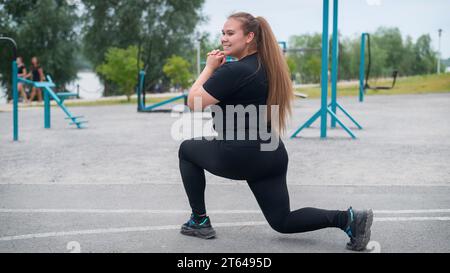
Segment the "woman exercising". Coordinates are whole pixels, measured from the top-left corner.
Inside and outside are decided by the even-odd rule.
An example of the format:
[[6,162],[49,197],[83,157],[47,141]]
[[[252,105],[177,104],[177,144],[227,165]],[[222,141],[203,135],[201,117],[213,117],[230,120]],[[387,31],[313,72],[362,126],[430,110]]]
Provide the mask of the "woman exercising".
[[[221,42],[224,51],[214,50],[208,54],[205,68],[191,88],[188,97],[188,105],[192,110],[199,101],[202,109],[208,106],[220,107],[224,115],[213,115],[214,127],[221,137],[211,140],[205,138],[184,140],[179,149],[180,172],[192,211],[189,221],[181,226],[181,234],[207,239],[213,238],[216,234],[206,213],[204,196],[205,188],[205,170],[222,177],[238,180],[246,180],[270,226],[279,233],[294,233],[307,232],[330,227],[339,228],[346,232],[351,239],[346,248],[359,251],[365,249],[370,239],[373,214],[371,210],[353,210],[351,206],[347,211],[318,209],[309,207],[291,211],[286,180],[288,161],[288,155],[284,145],[279,137],[286,128],[286,122],[291,112],[291,102],[293,98],[293,90],[286,62],[268,22],[263,17],[254,17],[250,14],[241,12],[230,15],[223,26]],[[263,152],[260,145],[269,143],[262,136],[260,126],[249,126],[249,115],[239,116],[245,120],[245,126],[226,126],[232,121],[239,121],[235,115],[232,119],[226,118],[229,105],[255,106],[259,107],[267,105],[269,110],[262,116],[258,110],[257,120],[264,119],[267,126],[266,130],[277,140],[275,149]],[[238,61],[225,63],[226,56],[236,57]],[[249,138],[253,129],[258,131],[256,139]],[[244,140],[238,140],[234,137],[240,133],[246,136]],[[278,105],[278,116],[273,118],[272,112]],[[220,123],[226,123],[221,126],[216,126]]]
[[[37,82],[41,82],[45,81],[45,77],[43,69],[41,66],[37,57],[32,57],[31,62],[31,71],[28,76],[28,77],[32,77],[32,81]],[[36,87],[32,87],[32,91],[30,95],[30,102],[32,102],[37,93],[39,103],[40,102],[42,102],[42,91],[41,89]]]
[[[25,66],[23,62],[23,58],[20,56],[18,56],[16,60],[17,65],[18,69],[18,74],[17,76],[22,78],[26,78],[27,74],[27,71]],[[23,83],[19,82],[17,88],[23,99],[23,102],[25,103],[29,102],[27,100],[27,95],[25,91],[25,87],[24,87]]]

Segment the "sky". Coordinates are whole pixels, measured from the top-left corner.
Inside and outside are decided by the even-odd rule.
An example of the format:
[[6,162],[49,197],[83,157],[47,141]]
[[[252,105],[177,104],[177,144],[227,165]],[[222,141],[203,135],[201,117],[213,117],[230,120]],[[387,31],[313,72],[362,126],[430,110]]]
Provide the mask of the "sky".
[[[409,34],[415,41],[421,34],[431,34],[433,49],[438,50],[438,29],[442,29],[441,44],[441,58],[450,58],[450,0],[339,0],[339,32],[346,37],[359,37],[362,32],[374,32],[379,26],[390,27],[398,27],[404,38]],[[278,40],[287,42],[291,35],[322,32],[322,0],[206,0],[203,9],[203,14],[209,17],[208,23],[199,26],[199,30],[211,33],[211,37],[216,37],[220,32],[227,16],[236,11],[245,11],[257,16],[263,16],[269,21]],[[330,36],[331,34],[332,6],[333,0],[330,0]]]

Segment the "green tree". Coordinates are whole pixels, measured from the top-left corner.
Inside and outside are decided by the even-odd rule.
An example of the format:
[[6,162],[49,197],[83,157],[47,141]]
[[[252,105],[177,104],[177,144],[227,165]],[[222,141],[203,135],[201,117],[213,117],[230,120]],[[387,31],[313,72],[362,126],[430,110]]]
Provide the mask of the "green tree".
[[411,36],[407,36],[404,42],[403,49],[404,50],[402,62],[400,64],[398,68],[401,73],[406,76],[409,75],[414,75],[414,66],[415,58],[414,47],[414,43]]
[[305,83],[318,82],[320,79],[320,68],[321,64],[320,59],[320,50],[313,50],[321,48],[321,35],[317,33],[313,34],[307,34],[291,36],[289,40],[289,49],[294,49],[294,51],[288,51],[288,57],[297,65],[297,70],[300,74],[301,82]]
[[294,80],[295,73],[297,72],[297,64],[294,59],[288,56],[287,58],[286,56],[286,60],[289,70],[289,71],[291,75],[291,79]]
[[418,38],[414,47],[415,60],[413,68],[415,74],[425,74],[434,73],[435,71],[437,56],[436,52],[433,51],[431,47],[431,38],[429,34],[423,35]]
[[136,84],[136,76],[139,70],[138,65],[137,54],[138,50],[136,46],[131,46],[126,49],[114,48],[108,49],[105,58],[105,62],[97,67],[96,71],[102,75],[107,79],[113,82],[118,86],[121,93],[127,96],[128,101],[130,100],[130,96],[134,93],[134,88]]
[[340,43],[339,58],[339,73],[338,75],[340,80],[350,80],[354,79],[358,77],[359,68],[360,48],[360,39],[358,38],[354,39],[346,37],[341,39]]
[[[38,56],[46,74],[50,74],[55,82],[59,85],[62,86],[76,78],[77,68],[75,61],[75,53],[78,46],[76,28],[79,22],[75,6],[68,5],[66,1],[56,0],[0,0],[0,30],[2,35],[11,37],[16,40],[18,47],[18,54],[23,57],[26,65],[29,66],[31,57]],[[11,69],[9,62],[0,62],[0,73],[4,75],[0,83],[9,85]],[[9,51],[3,50],[0,53],[1,60],[11,60],[11,55]]]
[[[379,77],[391,77],[393,70],[398,70],[401,75],[413,75],[434,73],[436,68],[437,53],[432,49],[430,35],[424,35],[420,36],[415,43],[409,35],[404,40],[398,28],[393,28],[379,27],[371,36],[371,71],[370,75],[371,81],[375,81]],[[341,37],[339,47],[339,80],[350,80],[359,78],[360,52],[360,35],[352,37]],[[289,56],[297,65],[297,69],[300,73],[302,77],[302,82],[318,82],[320,70],[320,53],[312,51],[295,51],[289,52]],[[290,49],[311,48],[320,48],[321,38],[320,34],[304,34],[290,37],[289,42]],[[368,64],[368,51],[366,47],[366,68]],[[444,67],[441,68],[445,71]]]
[[170,79],[172,85],[179,86],[183,89],[187,89],[191,85],[193,76],[190,70],[190,63],[183,58],[179,56],[173,55],[168,59],[163,67],[163,71],[166,76]]
[[[390,76],[393,70],[397,70],[399,66],[402,62],[404,57],[405,51],[403,47],[403,42],[401,34],[399,28],[387,28],[381,27],[372,35],[375,45],[374,58],[378,58],[382,59],[381,65],[377,66],[377,68],[381,73],[382,76]],[[381,56],[377,55],[378,52]]]
[[[211,38],[211,34],[207,33],[200,33],[202,34],[198,34],[195,36],[199,36],[200,44],[200,57],[201,63],[200,68],[203,69],[206,61],[207,53],[215,49],[219,49],[222,48],[220,40],[220,35],[216,35],[216,37],[215,38]],[[192,66],[192,71],[196,76],[197,72],[197,48],[191,48],[193,49],[187,51],[187,53],[189,57],[187,59],[191,61],[192,64],[195,64],[195,66]]]
[[140,57],[147,66],[146,77],[147,88],[165,76],[161,70],[165,60],[175,54],[186,58],[193,52],[194,44],[193,32],[198,23],[204,19],[199,11],[205,0],[154,0],[150,1],[132,0],[106,0],[102,1],[92,0],[82,0],[86,8],[84,34],[85,52],[96,66],[103,62],[105,51],[111,46],[125,48],[131,45],[141,48]]

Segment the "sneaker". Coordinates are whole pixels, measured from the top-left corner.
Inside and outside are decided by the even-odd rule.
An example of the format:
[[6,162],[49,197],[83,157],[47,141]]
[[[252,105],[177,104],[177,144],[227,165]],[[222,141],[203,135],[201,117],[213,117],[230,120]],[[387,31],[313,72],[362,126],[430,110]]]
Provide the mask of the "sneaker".
[[190,217],[189,221],[182,225],[181,230],[180,229],[181,234],[191,236],[198,237],[204,239],[210,239],[215,237],[216,233],[211,224],[211,222],[208,216],[203,217],[199,218],[197,216],[196,218],[194,214],[191,214],[191,219]]
[[370,240],[371,234],[371,227],[373,220],[373,213],[371,209],[358,211],[353,210],[351,206],[348,210],[349,214],[349,220],[346,229],[344,230],[350,238],[350,240],[345,247],[350,250],[357,251],[361,251],[366,249],[366,247]]

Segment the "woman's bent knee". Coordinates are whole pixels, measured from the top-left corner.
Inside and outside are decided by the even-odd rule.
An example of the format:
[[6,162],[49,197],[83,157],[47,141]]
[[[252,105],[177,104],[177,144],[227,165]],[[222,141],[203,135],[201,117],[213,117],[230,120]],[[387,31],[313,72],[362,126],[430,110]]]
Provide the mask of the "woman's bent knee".
[[187,159],[188,155],[189,155],[191,150],[192,150],[192,141],[194,140],[189,139],[188,140],[184,140],[180,145],[179,149],[178,154],[179,159]]
[[187,140],[185,140],[180,144],[178,154],[179,159],[185,159],[186,149],[187,144]]
[[273,230],[274,230],[279,233],[285,234],[290,233],[284,226],[283,224],[275,224],[269,223],[269,224]]
[[290,233],[288,229],[286,228],[285,221],[286,217],[279,218],[277,217],[279,219],[267,219],[268,222],[271,228],[276,231],[283,234]]

